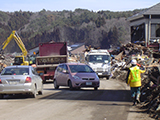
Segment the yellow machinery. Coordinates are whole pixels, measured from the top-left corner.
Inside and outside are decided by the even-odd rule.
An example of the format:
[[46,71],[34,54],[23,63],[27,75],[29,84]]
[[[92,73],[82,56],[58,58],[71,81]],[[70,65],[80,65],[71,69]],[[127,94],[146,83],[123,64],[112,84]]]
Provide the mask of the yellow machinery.
[[13,64],[16,65],[29,65],[29,62],[27,61],[26,60],[28,52],[27,51],[22,41],[18,35],[16,31],[12,31],[11,35],[4,41],[1,47],[1,51],[3,51],[13,38],[14,38],[15,41],[21,50],[22,51],[22,55],[18,56],[16,56]]

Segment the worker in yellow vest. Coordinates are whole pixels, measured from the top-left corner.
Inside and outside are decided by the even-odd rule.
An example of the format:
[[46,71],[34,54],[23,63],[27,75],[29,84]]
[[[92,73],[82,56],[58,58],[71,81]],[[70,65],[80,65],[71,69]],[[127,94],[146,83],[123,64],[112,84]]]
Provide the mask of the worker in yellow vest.
[[145,72],[145,68],[142,66],[136,63],[138,62],[134,59],[130,61],[132,62],[131,63],[132,65],[129,69],[126,81],[126,83],[130,86],[131,90],[131,95],[133,103],[134,106],[137,102],[137,105],[140,101],[140,95],[141,79],[141,73],[144,73]]

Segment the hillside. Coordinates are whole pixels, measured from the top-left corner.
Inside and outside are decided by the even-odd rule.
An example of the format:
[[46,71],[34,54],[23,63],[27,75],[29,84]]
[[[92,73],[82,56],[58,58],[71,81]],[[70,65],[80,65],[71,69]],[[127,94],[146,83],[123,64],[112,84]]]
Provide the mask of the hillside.
[[[69,44],[73,44],[79,42],[83,42],[87,45],[91,45],[95,47],[108,48],[112,45],[114,47],[120,46],[121,44],[126,43],[130,40],[130,32],[129,23],[125,19],[129,17],[141,11],[142,10],[138,10],[121,12],[101,11],[95,12],[84,9],[75,9],[75,11],[66,11],[68,10],[60,11],[47,11],[44,9],[39,12],[29,12],[17,11],[12,13],[0,11],[0,43],[2,44],[7,38],[11,34],[12,30],[16,30],[24,43],[27,49],[32,48],[36,46],[41,42],[47,42],[52,40],[57,42],[61,41],[65,41]],[[20,51],[14,40],[6,47],[5,52],[11,52]]]

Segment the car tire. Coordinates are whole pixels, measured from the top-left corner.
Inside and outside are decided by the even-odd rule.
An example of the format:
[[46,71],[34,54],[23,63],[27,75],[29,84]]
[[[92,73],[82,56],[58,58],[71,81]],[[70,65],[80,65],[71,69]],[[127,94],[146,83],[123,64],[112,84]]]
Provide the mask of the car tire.
[[3,99],[4,97],[4,95],[2,94],[0,94],[0,99]]
[[41,91],[39,91],[38,94],[41,95],[44,93]]
[[98,87],[94,87],[94,90],[98,90]]
[[109,76],[107,76],[106,79],[109,80]]
[[32,94],[31,93],[31,98],[36,98],[37,94],[37,90],[36,86],[34,86],[34,90]]
[[58,81],[54,80],[54,87],[55,89],[59,89],[59,85],[58,87],[57,82]]
[[73,88],[72,83],[69,79],[68,84],[68,85],[71,91]]
[[37,92],[39,93],[37,94],[42,95],[43,93],[43,85],[42,83],[41,90]]
[[81,88],[82,87],[78,87],[77,90],[80,90]]

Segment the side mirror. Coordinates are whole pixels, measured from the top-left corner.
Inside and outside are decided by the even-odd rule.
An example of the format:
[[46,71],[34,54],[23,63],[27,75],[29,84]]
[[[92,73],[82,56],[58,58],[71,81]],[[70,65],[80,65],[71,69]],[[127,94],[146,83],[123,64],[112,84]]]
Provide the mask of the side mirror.
[[64,70],[61,72],[66,73],[68,74],[68,70]]

